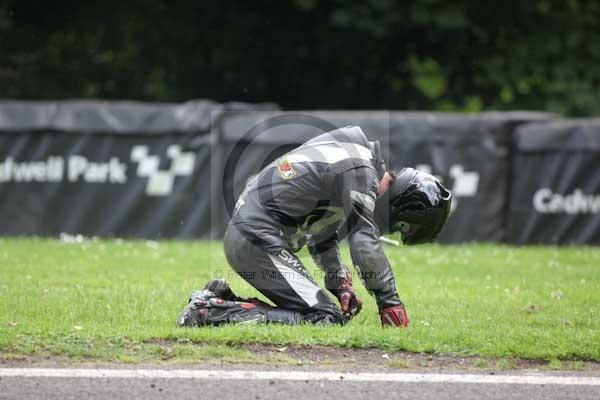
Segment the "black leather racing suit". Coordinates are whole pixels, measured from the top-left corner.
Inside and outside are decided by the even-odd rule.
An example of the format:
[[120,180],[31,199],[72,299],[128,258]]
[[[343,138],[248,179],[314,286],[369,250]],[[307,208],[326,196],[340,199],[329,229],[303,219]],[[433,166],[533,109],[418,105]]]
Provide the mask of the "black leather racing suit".
[[396,291],[394,279],[389,263],[381,248],[378,228],[374,221],[374,209],[380,181],[385,173],[378,142],[369,142],[360,127],[350,126],[325,133],[316,137],[271,163],[250,181],[238,200],[225,236],[224,248],[228,261],[238,274],[278,306],[307,316],[306,320],[313,322],[326,319],[339,323],[345,322],[340,310],[327,294],[316,284],[294,253],[306,244],[318,266],[325,271],[325,284],[347,268],[340,261],[338,243],[344,236],[348,239],[353,263],[366,288],[374,295],[380,308],[402,304]]

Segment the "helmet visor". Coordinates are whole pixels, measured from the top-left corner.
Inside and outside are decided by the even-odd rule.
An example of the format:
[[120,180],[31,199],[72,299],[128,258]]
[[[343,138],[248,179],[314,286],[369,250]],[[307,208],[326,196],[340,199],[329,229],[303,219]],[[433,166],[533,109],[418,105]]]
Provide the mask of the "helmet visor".
[[413,238],[421,228],[421,224],[413,223],[405,221],[399,221],[392,227],[391,232],[398,232],[401,234],[402,242],[409,245]]
[[408,223],[411,225],[406,234],[402,233],[402,240],[404,244],[409,245],[422,244],[430,242],[438,236],[446,222],[449,211],[450,204],[449,202],[441,207],[438,207],[427,210],[419,221],[421,224]]

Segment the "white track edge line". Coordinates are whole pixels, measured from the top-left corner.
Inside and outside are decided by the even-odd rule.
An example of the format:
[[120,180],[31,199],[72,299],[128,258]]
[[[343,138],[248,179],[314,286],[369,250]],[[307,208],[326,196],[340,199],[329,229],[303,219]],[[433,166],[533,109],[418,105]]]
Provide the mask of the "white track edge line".
[[542,385],[577,385],[600,386],[600,377],[590,376],[564,376],[539,374],[505,375],[462,374],[452,373],[445,374],[437,373],[342,373],[327,371],[259,371],[237,370],[205,370],[183,369],[130,369],[44,368],[0,368],[0,377],[36,377],[59,378],[117,378],[150,379],[190,379],[213,380],[272,380],[283,381],[287,380],[374,382],[425,383],[464,383],[497,384]]

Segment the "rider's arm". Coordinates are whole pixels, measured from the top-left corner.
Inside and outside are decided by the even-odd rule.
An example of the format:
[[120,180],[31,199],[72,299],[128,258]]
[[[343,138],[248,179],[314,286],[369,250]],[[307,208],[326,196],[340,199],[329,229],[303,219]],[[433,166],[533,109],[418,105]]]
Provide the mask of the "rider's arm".
[[396,290],[394,277],[388,260],[384,253],[379,239],[380,235],[379,230],[374,220],[374,212],[379,182],[376,171],[372,168],[363,166],[347,170],[337,175],[334,183],[343,206],[347,224],[347,230],[352,260],[365,286],[375,297],[380,309],[402,304]]

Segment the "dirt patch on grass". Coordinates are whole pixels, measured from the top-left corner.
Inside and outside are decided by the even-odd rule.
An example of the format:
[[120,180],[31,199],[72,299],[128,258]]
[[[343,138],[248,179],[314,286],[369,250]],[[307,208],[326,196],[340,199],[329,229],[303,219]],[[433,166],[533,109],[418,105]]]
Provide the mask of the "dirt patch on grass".
[[466,369],[489,370],[557,370],[561,369],[571,370],[600,371],[600,363],[587,361],[536,360],[517,358],[489,358],[473,356],[455,356],[423,354],[399,351],[387,351],[379,349],[368,349],[340,348],[324,346],[289,346],[281,347],[265,345],[250,345],[246,347],[255,353],[268,356],[277,353],[286,354],[300,365],[305,364],[309,365],[343,367],[373,370],[374,369],[446,370],[462,370]]
[[[171,348],[183,345],[175,341],[153,340],[145,344],[164,347],[166,356],[155,356],[151,357],[133,354],[129,361],[124,362],[117,359],[74,358],[53,354],[20,355],[0,354],[0,367],[49,366],[63,367],[76,365],[93,367],[156,366],[175,368],[181,367],[192,368],[206,368],[224,366],[234,366],[241,369],[253,365],[259,365],[264,369],[271,369],[280,367],[300,369],[324,369],[354,372],[363,371],[445,371],[445,372],[470,370],[493,374],[497,372],[515,370],[569,371],[600,372],[600,363],[593,361],[567,360],[537,360],[518,358],[495,358],[472,356],[433,355],[398,351],[389,351],[373,348],[342,348],[330,346],[280,346],[260,344],[251,344],[240,346],[232,346],[188,343],[184,345],[207,351],[212,356],[199,358],[174,356]],[[221,357],[218,352],[210,351],[226,347],[244,354],[239,360],[234,356]],[[143,344],[138,347],[143,351]]]

